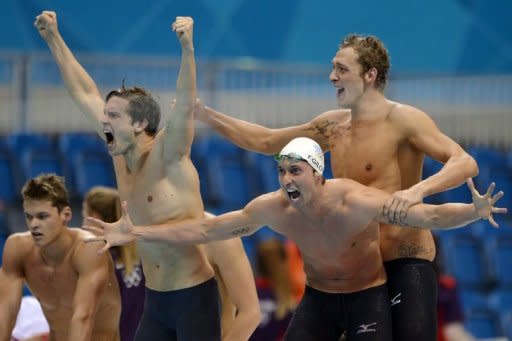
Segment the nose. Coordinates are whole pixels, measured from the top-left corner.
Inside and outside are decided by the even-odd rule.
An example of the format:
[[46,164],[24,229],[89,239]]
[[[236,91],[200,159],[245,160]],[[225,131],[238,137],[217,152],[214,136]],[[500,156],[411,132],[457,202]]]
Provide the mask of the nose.
[[329,75],[329,78],[331,82],[332,83],[336,82],[338,79],[338,78],[334,70],[332,70]]

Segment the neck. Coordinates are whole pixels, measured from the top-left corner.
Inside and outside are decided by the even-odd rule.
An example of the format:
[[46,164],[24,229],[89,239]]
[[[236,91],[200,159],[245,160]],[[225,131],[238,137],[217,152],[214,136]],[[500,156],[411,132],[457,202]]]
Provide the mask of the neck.
[[67,227],[65,227],[65,230],[59,234],[57,238],[47,245],[43,246],[40,250],[41,256],[45,262],[49,265],[56,265],[60,263],[64,258],[67,254],[71,248],[73,241],[71,234]]
[[370,120],[376,118],[382,110],[383,105],[389,101],[384,97],[382,92],[374,88],[366,89],[357,102],[352,106],[351,111],[352,121],[365,120]]
[[131,147],[124,155],[125,160],[129,171],[131,172],[139,170],[142,166],[149,152],[152,148],[155,140],[155,138],[143,132],[135,137],[135,142],[132,149]]
[[322,217],[326,214],[327,208],[324,202],[325,200],[324,189],[325,185],[319,184],[316,189],[312,192],[310,196],[310,200],[301,210],[302,214],[311,219],[317,220]]

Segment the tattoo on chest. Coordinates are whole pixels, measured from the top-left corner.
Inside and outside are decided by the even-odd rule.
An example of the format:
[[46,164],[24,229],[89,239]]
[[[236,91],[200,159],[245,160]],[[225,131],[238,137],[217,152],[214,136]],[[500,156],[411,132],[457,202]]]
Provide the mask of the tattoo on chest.
[[237,229],[231,232],[232,235],[234,236],[238,236],[243,235],[249,232],[249,228],[247,227],[244,227]]
[[422,255],[427,256],[431,250],[425,247],[419,245],[411,244],[404,244],[399,246],[398,251],[400,257],[413,257]]

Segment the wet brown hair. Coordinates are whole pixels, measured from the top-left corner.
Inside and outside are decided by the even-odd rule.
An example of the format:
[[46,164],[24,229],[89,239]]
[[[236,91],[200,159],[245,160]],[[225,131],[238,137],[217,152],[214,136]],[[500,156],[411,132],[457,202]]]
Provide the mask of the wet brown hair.
[[124,86],[124,81],[120,89],[109,92],[106,97],[106,101],[113,97],[119,97],[128,100],[129,104],[128,109],[128,113],[132,119],[132,122],[141,122],[145,119],[148,123],[144,131],[149,135],[152,136],[156,135],[161,117],[161,112],[159,104],[154,99],[150,93],[143,88],[139,87],[134,87],[128,88]]
[[35,200],[50,201],[53,206],[57,208],[59,213],[66,207],[70,206],[68,193],[65,184],[64,178],[55,174],[42,174],[27,181],[24,185],[21,192],[23,200]]
[[374,85],[380,90],[384,90],[387,82],[389,67],[390,69],[390,60],[388,52],[381,40],[374,36],[366,36],[354,34],[349,34],[341,43],[339,48],[353,47],[358,56],[358,62],[362,68],[361,75],[363,75],[372,68],[377,69],[377,77]]

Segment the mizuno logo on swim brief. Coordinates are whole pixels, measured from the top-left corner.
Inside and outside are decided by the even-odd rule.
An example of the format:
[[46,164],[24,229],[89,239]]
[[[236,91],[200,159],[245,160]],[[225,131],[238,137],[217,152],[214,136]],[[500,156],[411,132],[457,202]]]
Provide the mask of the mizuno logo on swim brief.
[[401,303],[400,297],[401,295],[401,293],[398,294],[394,297],[391,299],[391,306],[393,306],[397,304]]
[[377,322],[372,322],[374,323],[365,324],[361,324],[356,332],[356,335],[359,334],[372,332],[376,332],[376,330],[375,328],[377,324]]

